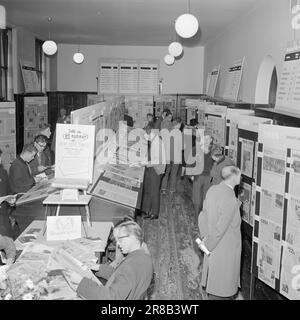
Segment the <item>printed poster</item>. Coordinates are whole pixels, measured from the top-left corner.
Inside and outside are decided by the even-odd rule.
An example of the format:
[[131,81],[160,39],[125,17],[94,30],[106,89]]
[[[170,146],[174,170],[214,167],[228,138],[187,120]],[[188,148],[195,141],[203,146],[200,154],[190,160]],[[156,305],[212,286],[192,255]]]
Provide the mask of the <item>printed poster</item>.
[[293,196],[290,196],[290,198],[288,202],[287,219],[286,230],[286,242],[298,248],[300,248],[300,198],[297,198]]
[[24,97],[24,143],[31,143],[36,135],[40,132],[42,125],[48,123],[48,97]]
[[81,238],[81,217],[82,216],[79,215],[75,216],[47,216],[47,231],[46,233],[47,237],[47,241],[71,240],[74,239]]
[[95,126],[91,125],[60,124],[59,124],[56,125],[56,155],[55,178],[78,179],[88,180],[92,184],[93,174],[93,168],[95,136]]
[[0,148],[2,152],[2,164],[4,168],[8,171],[12,162],[13,162],[16,156],[16,129],[15,106],[15,102],[0,102]]
[[283,218],[284,198],[282,194],[279,194],[275,192],[264,189],[263,188],[261,192],[260,211],[260,217],[271,220],[272,221],[282,226]]
[[237,158],[238,140],[238,120],[234,120],[232,119],[230,120],[229,135],[229,144],[228,155],[231,160],[236,164],[237,162]]
[[254,141],[249,140],[245,139],[241,139],[241,170],[242,174],[243,174],[251,178],[252,178],[253,168],[253,162],[254,156],[253,158],[254,146]]
[[257,267],[258,265],[258,278],[270,286],[274,289],[275,289],[275,276],[277,268],[278,260],[279,260],[278,253],[273,247],[268,244],[261,241],[259,241],[258,246]]
[[280,293],[289,299],[294,300],[300,300],[300,250],[295,248],[291,246],[283,246],[282,268],[281,270]]
[[300,151],[298,150],[292,149],[291,152],[292,163],[291,165],[290,172],[289,189],[289,193],[297,197],[300,197]]
[[207,118],[206,125],[207,130],[208,130],[214,139],[214,143],[219,144],[224,147],[225,147],[225,135],[226,123],[226,119],[224,118],[212,116],[209,115]]
[[285,179],[286,157],[286,152],[285,150],[270,148],[266,146],[264,147],[263,158],[262,183],[262,188],[273,191],[279,194],[284,194]]
[[242,218],[248,223],[250,222],[250,218],[251,200],[251,186],[248,184],[244,182],[242,182],[240,188],[239,193],[240,191],[239,198],[239,199],[242,203],[242,207],[241,205],[242,211]]

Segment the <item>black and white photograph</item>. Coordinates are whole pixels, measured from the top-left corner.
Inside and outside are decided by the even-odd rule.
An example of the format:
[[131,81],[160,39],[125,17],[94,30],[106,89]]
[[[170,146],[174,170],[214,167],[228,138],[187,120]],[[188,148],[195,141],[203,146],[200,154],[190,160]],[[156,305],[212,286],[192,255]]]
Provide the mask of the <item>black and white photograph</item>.
[[[205,310],[219,310],[205,301],[226,301],[226,306],[241,300],[253,301],[266,300],[278,301],[300,300],[300,21],[300,0],[0,0],[0,199],[0,287],[1,313],[5,314],[6,299],[10,316],[15,310],[34,317],[35,305],[23,302],[24,308],[17,308],[18,300],[62,300],[62,308],[71,320],[79,308],[86,313],[85,318],[92,320],[95,314],[101,318],[147,318],[147,305],[152,316],[172,317],[176,309],[180,318],[190,315],[200,318]],[[46,301],[44,313],[57,311],[57,317],[63,316]],[[82,300],[82,305],[72,302],[67,309],[66,300]],[[118,308],[116,301],[135,301]],[[90,308],[84,300],[96,301]]]

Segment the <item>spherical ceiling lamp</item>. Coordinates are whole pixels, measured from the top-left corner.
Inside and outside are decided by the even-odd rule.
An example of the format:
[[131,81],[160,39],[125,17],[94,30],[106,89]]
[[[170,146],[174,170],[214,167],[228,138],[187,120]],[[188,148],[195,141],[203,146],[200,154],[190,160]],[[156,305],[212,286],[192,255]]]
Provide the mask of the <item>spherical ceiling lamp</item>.
[[50,55],[54,55],[57,51],[57,45],[54,41],[50,40],[48,40],[43,43],[42,48],[45,54]]
[[0,29],[5,29],[6,27],[6,10],[4,6],[0,5]]
[[178,42],[173,42],[169,45],[168,50],[169,54],[175,57],[177,57],[181,55],[183,50],[183,49],[182,45]]
[[197,33],[199,25],[197,18],[194,15],[187,13],[179,16],[176,21],[175,25],[175,29],[178,35],[182,37],[183,38],[190,38],[194,36]]
[[164,60],[167,65],[171,65],[173,64],[175,60],[174,56],[173,56],[169,54],[167,54],[166,56],[165,54]]
[[82,53],[78,52],[74,54],[73,57],[73,61],[78,64],[81,64],[84,60],[84,55]]

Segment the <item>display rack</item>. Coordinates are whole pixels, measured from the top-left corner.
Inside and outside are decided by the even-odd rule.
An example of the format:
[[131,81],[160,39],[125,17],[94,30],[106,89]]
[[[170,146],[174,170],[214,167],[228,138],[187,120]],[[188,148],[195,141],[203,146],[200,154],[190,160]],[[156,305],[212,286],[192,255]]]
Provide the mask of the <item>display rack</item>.
[[300,196],[299,190],[300,176],[298,166],[300,163],[300,145],[299,141],[300,133],[300,129],[280,126],[273,126],[262,124],[259,127],[258,144],[258,154],[256,200],[255,217],[253,240],[251,275],[250,298],[253,299],[254,295],[255,285],[257,278],[265,283],[277,292],[289,299],[299,299],[299,281],[297,281],[297,271],[293,270],[298,266],[300,254],[300,243],[298,211],[298,203]]

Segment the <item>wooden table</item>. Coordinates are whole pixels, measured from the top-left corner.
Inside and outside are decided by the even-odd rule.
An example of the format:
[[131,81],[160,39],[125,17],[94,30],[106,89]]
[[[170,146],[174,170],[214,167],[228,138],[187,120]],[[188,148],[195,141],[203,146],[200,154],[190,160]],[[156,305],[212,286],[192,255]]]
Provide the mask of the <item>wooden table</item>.
[[[99,251],[95,252],[99,263],[101,262],[104,255],[105,255],[109,237],[111,233],[113,226],[113,222],[94,222],[90,228],[87,223],[83,220],[82,225],[81,233],[82,231],[82,237],[94,237],[92,238],[100,237],[103,243],[99,248]],[[15,241],[17,251],[22,252],[28,243],[35,241],[46,241],[46,220],[34,220],[21,234]],[[49,243],[59,245],[62,241],[49,241]]]

